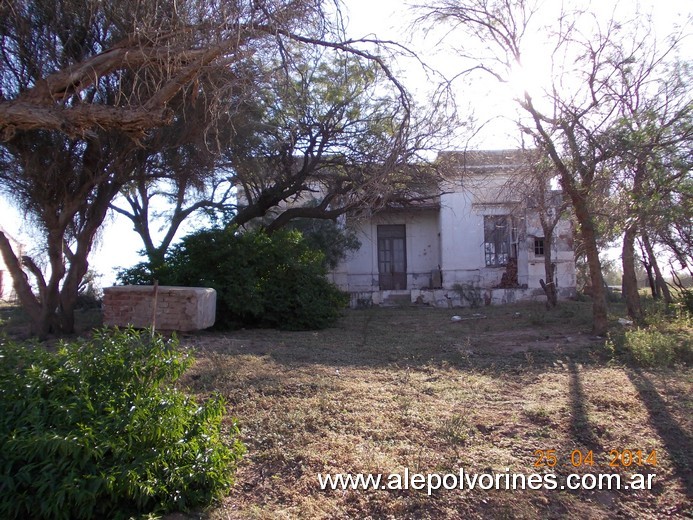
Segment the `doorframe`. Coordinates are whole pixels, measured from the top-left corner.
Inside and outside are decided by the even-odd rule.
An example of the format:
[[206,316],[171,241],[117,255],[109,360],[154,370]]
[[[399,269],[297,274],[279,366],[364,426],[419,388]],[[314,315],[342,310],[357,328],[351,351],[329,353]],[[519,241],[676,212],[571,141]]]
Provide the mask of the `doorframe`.
[[[408,286],[408,281],[407,268],[408,264],[407,253],[407,241],[406,224],[376,224],[376,246],[375,257],[378,275],[378,284],[379,290],[406,290]],[[392,248],[392,253],[394,256],[394,241],[397,239],[402,239],[403,271],[397,271],[396,278],[393,270],[390,274],[390,283],[391,287],[383,288],[383,280],[387,280],[387,273],[382,273],[380,269],[381,265],[381,240],[391,240]],[[380,236],[383,234],[387,236]],[[389,230],[384,228],[390,228]]]

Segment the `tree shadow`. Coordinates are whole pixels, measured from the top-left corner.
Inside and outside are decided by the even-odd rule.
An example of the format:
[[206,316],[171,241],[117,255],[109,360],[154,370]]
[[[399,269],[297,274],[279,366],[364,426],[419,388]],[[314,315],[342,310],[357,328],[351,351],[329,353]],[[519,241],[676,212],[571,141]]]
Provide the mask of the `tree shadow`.
[[584,393],[581,377],[578,366],[572,358],[569,358],[567,363],[570,375],[569,386],[571,414],[571,423],[570,427],[572,437],[588,449],[595,453],[602,452],[602,445],[594,431],[587,416],[586,403],[586,397]]
[[688,498],[693,498],[693,455],[690,450],[693,445],[693,439],[690,434],[681,427],[667,408],[667,404],[651,381],[638,367],[627,370],[627,375],[639,393],[640,399],[647,409],[649,414],[649,422],[662,440],[668,453],[675,471],[682,483]]

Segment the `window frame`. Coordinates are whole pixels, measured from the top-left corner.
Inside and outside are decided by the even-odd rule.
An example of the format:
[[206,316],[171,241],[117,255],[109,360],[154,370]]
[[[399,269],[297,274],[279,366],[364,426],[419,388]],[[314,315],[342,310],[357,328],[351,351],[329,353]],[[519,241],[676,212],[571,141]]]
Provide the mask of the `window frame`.
[[[484,260],[485,266],[491,268],[502,268],[507,266],[510,259],[517,257],[517,250],[518,232],[516,219],[512,215],[506,214],[493,214],[489,215],[484,215],[484,240],[483,244]],[[493,231],[491,231],[491,225],[493,225]],[[500,228],[504,228],[501,232]]]
[[[545,255],[545,249],[546,245],[545,241],[545,237],[534,237],[534,255],[537,256],[544,257]],[[537,252],[540,248],[541,252]]]

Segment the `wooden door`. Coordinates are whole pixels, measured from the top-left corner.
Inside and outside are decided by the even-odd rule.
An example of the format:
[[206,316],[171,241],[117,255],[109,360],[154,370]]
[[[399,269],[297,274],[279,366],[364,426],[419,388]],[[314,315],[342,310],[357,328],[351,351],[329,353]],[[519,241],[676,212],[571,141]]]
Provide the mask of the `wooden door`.
[[406,259],[406,229],[405,225],[379,225],[377,229],[378,241],[378,258],[379,284],[381,290],[402,290],[407,288]]

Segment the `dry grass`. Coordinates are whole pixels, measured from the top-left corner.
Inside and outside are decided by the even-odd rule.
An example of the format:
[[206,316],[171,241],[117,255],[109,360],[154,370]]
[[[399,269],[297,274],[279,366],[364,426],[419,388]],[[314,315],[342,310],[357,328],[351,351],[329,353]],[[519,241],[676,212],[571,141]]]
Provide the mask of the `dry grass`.
[[[335,328],[317,332],[238,331],[230,333],[207,333],[183,337],[183,343],[197,348],[197,361],[184,383],[201,396],[218,390],[227,398],[232,414],[239,419],[248,450],[231,493],[217,508],[203,515],[212,519],[241,518],[616,518],[683,518],[691,514],[693,459],[691,440],[693,377],[689,367],[649,371],[607,362],[603,339],[589,337],[589,304],[570,302],[547,314],[541,306],[487,308],[457,312],[469,320],[450,322],[453,311],[427,308],[377,309],[347,312]],[[563,475],[574,471],[566,465],[573,449],[594,450],[596,466],[578,472],[614,472],[607,465],[610,449],[657,450],[658,466],[639,470],[657,473],[653,491],[523,491],[439,490],[429,497],[424,491],[320,491],[316,473],[403,473],[405,468],[418,473],[505,472],[533,473],[536,449],[555,449],[561,463],[556,472]],[[620,473],[629,474],[639,469],[620,468]]]

